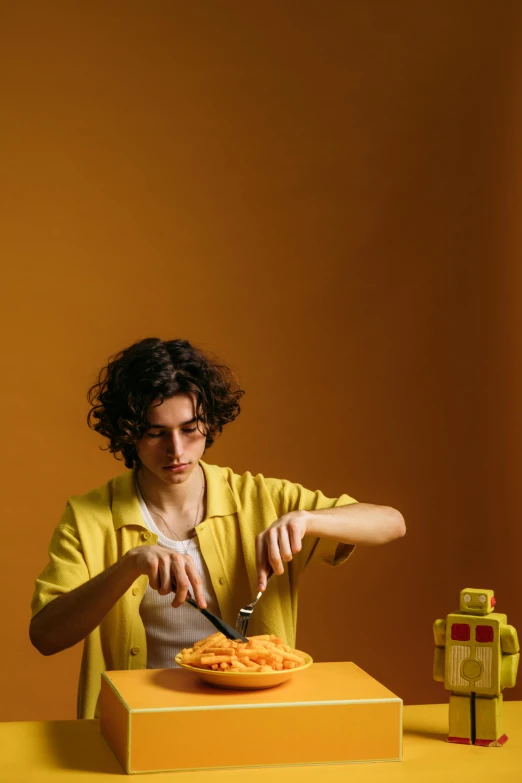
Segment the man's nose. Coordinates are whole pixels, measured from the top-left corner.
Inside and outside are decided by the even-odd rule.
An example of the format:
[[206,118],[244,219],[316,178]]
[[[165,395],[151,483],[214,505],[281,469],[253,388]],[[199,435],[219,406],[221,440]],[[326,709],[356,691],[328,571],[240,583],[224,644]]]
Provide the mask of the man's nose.
[[167,449],[168,453],[174,456],[180,453],[181,441],[180,435],[174,432],[171,432],[167,439]]

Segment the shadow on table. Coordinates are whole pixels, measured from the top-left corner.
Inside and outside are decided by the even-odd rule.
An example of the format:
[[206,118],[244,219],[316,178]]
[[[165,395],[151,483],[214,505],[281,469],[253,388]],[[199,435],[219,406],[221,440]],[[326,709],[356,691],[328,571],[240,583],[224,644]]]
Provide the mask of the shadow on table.
[[423,729],[414,729],[404,728],[403,733],[403,738],[412,737],[421,737],[432,740],[443,742],[447,742],[447,734],[436,731],[432,731]]
[[45,724],[45,734],[43,738],[46,743],[54,763],[59,769],[63,769],[120,775],[126,774],[99,730],[100,726],[99,720],[78,720],[76,721],[50,721]]
[[448,706],[444,703],[431,705],[410,705],[404,710],[403,719],[403,734],[404,738],[422,738],[439,742],[447,743],[448,729]]

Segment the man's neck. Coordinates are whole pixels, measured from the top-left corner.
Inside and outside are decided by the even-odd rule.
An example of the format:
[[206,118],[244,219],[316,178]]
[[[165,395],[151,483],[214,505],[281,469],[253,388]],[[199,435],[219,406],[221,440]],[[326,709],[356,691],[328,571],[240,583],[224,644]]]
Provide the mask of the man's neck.
[[146,502],[150,502],[159,512],[178,514],[183,514],[193,510],[200,501],[205,484],[205,476],[202,468],[198,465],[194,470],[189,479],[181,484],[169,485],[159,479],[148,469],[141,465],[135,473],[140,491]]

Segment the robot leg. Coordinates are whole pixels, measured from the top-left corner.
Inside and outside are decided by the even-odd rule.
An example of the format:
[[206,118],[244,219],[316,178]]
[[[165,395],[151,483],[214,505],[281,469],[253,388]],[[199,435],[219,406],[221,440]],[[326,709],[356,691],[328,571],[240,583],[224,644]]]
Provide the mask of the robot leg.
[[472,713],[471,698],[469,694],[459,694],[451,693],[449,699],[449,731],[448,742],[463,744],[472,744]]
[[503,694],[493,697],[488,697],[477,694],[475,702],[476,728],[476,734],[475,745],[490,747],[498,747],[503,745],[508,739],[503,730]]

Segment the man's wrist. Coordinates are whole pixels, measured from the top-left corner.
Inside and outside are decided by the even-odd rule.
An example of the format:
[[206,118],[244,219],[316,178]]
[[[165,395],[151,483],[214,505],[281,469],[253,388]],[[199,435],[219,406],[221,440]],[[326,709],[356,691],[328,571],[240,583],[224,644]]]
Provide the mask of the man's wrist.
[[139,569],[137,553],[136,549],[130,549],[123,557],[120,561],[120,565],[123,570],[123,573],[134,581],[136,579],[144,573]]
[[306,535],[314,535],[314,531],[311,528],[313,517],[312,512],[305,509],[298,509],[290,513],[296,523],[297,522],[301,529],[303,538]]

